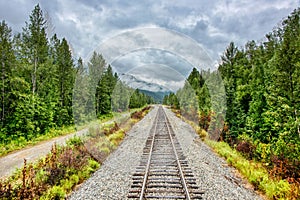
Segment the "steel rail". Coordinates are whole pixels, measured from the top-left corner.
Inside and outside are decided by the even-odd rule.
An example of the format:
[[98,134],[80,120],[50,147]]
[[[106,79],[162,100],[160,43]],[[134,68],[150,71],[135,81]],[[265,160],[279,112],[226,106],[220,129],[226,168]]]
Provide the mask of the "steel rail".
[[154,143],[156,132],[158,122],[158,118],[159,112],[160,107],[159,107],[155,120],[155,124],[154,133],[152,139],[149,155],[147,163],[146,171],[146,175],[145,173],[143,183],[140,196],[140,198],[138,199],[142,200],[144,197],[144,195],[146,187],[149,171],[151,160],[152,154]]
[[164,110],[163,111],[165,118],[168,131],[169,135],[172,145],[173,149],[176,159],[178,167],[180,174],[181,179],[186,195],[186,199],[190,200],[191,199],[188,189],[184,176],[181,165],[179,161],[179,159],[176,148],[175,149],[175,145],[171,134],[170,126],[169,128],[170,124],[170,123]]
[[188,166],[187,162],[181,148],[167,114],[164,108],[161,105],[158,109],[146,142],[140,164],[133,175],[133,181],[131,188],[127,197],[130,199],[188,199],[186,200],[195,199],[202,199],[201,195],[205,192],[200,191],[198,186],[196,184],[196,180],[193,176],[192,171]]

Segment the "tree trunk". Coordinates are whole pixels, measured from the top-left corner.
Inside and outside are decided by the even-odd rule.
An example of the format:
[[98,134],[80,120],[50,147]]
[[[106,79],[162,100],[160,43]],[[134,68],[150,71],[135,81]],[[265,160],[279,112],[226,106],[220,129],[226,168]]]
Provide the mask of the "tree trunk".
[[5,78],[5,64],[3,60],[2,61],[2,78],[1,76],[2,80],[2,117],[1,115],[2,127],[4,122],[5,116],[5,104],[4,106],[5,98],[4,100],[5,96],[5,87],[4,89],[5,85],[4,86]]
[[37,65],[37,59],[35,56],[34,61],[34,71],[32,75],[32,81],[33,87],[32,85],[32,90],[33,96],[35,94],[36,90],[36,79]]

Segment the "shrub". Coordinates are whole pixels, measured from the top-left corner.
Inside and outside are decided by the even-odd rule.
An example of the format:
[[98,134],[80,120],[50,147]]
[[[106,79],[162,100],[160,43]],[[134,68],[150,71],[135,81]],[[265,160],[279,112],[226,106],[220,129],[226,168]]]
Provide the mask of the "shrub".
[[247,141],[238,141],[236,148],[236,150],[240,152],[245,156],[250,159],[252,159],[254,150],[255,150],[255,148],[251,142]]
[[258,189],[262,191],[271,199],[291,199],[291,187],[289,183],[285,180],[280,180],[272,179],[267,170],[260,163],[252,162],[247,160],[239,154],[240,153],[233,149],[225,142],[217,142],[206,140],[206,143],[213,148],[216,152],[227,160],[230,164],[238,169],[241,173],[243,175],[248,179],[248,181],[254,185],[255,189]]
[[65,191],[64,191],[63,187],[59,186],[54,186],[48,190],[45,195],[41,196],[40,200],[47,200],[52,199],[54,200],[65,199],[66,195]]
[[208,134],[205,130],[198,127],[196,129],[196,133],[198,134],[202,141],[203,141],[207,138]]

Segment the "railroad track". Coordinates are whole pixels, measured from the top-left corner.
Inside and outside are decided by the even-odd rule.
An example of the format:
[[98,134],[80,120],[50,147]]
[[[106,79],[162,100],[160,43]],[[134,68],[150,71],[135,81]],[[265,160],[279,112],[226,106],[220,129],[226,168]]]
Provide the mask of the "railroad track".
[[156,118],[152,127],[144,148],[142,157],[139,166],[137,166],[136,171],[133,175],[133,182],[130,190],[128,194],[128,199],[202,199],[202,195],[203,193],[196,184],[196,180],[193,175],[192,171],[189,167],[179,143],[177,140],[173,130],[163,108],[160,106],[157,113]]

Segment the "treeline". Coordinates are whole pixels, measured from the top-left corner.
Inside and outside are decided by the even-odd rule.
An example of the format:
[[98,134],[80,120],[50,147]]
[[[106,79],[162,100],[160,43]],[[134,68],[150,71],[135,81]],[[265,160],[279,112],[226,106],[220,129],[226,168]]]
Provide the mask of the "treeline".
[[25,22],[25,26],[22,32],[13,36],[11,28],[3,20],[0,25],[0,49],[1,71],[1,80],[0,84],[1,90],[1,115],[0,134],[1,142],[8,142],[11,140],[29,140],[39,134],[41,134],[53,127],[60,127],[64,125],[69,125],[73,123],[72,114],[72,89],[74,82],[77,69],[74,64],[70,48],[66,39],[58,39],[55,33],[49,40],[46,33],[47,27],[47,22],[39,5],[36,5],[30,16],[29,21]]
[[[74,90],[81,99],[79,103],[85,103],[82,110],[75,111],[84,113],[87,110],[96,111],[96,116],[99,117],[117,110],[112,110],[112,105],[113,101],[119,109],[123,99],[120,95],[117,101],[112,99],[114,89],[117,84],[129,91],[128,96],[133,100],[125,103],[122,110],[128,109],[129,103],[132,108],[140,107],[153,101],[148,96],[142,95],[139,91],[135,91],[119,81],[118,75],[113,73],[112,69],[105,61],[101,54],[94,52],[86,67],[84,66],[81,57],[75,62],[69,45],[65,38],[59,39],[55,33],[49,33],[51,26],[45,18],[39,4],[37,4],[30,15],[29,20],[25,22],[22,32],[13,35],[11,29],[4,20],[0,24],[0,72],[1,76],[0,87],[1,98],[0,105],[0,143],[4,145],[13,141],[18,144],[44,134],[53,128],[58,128],[74,124],[73,109],[77,105],[72,102]],[[79,89],[73,87],[80,82],[84,83],[84,87]]]
[[[272,32],[268,33],[264,42],[259,42],[251,41],[247,42],[244,48],[238,48],[232,41],[228,46],[221,58],[222,61],[218,68],[218,72],[221,74],[225,88],[227,105],[226,118],[218,120],[224,120],[225,124],[220,135],[219,139],[227,142],[233,147],[242,152],[247,158],[262,161],[270,170],[273,175],[280,176],[290,182],[300,181],[300,118],[300,43],[300,7],[291,13],[278,27],[274,28]],[[197,115],[200,126],[205,129],[212,124],[215,114],[211,108],[210,92],[206,86],[205,79],[210,72],[199,72],[195,69],[193,69],[184,87],[192,87],[196,96],[194,98],[189,95],[185,95],[186,100],[181,101],[182,95],[182,91],[188,94],[187,89],[183,88],[175,94],[170,94],[164,98],[164,103],[183,110],[184,105],[191,107],[197,102],[199,109]]]
[[299,121],[300,96],[300,7],[292,12],[290,16],[283,20],[280,26],[276,27],[272,32],[266,35],[266,41],[261,43],[257,43],[253,41],[248,42],[243,49],[239,49],[231,42],[222,57],[222,63],[219,67],[225,86],[227,98],[226,126],[222,134],[222,139],[246,153],[251,159],[257,159],[269,164],[270,168],[283,163],[285,172],[283,176],[291,176],[295,178],[300,178],[300,119]]
[[99,118],[104,115],[109,115],[113,112],[121,112],[133,108],[139,108],[154,102],[153,98],[144,94],[137,89],[135,90],[124,83],[120,80],[117,73],[113,73],[112,67],[108,65],[102,55],[94,51],[85,70],[81,60],[79,62],[78,72],[76,75],[76,81],[74,85],[73,96],[73,112],[76,124],[86,123],[88,121],[92,120],[96,117]]
[[210,71],[206,71],[202,70],[200,73],[195,67],[192,71],[189,75],[183,87],[179,89],[176,93],[171,93],[165,96],[163,100],[163,104],[168,105],[175,109],[180,109],[182,115],[189,119],[194,121],[198,121],[201,128],[205,129],[207,132],[211,118],[216,116],[214,114],[212,117],[212,107],[210,99],[210,94],[207,85],[206,78],[214,76]]

